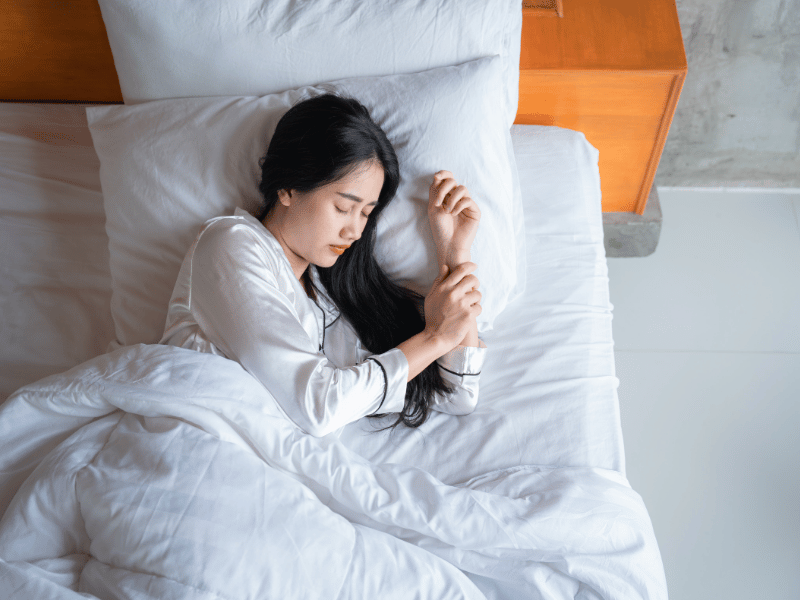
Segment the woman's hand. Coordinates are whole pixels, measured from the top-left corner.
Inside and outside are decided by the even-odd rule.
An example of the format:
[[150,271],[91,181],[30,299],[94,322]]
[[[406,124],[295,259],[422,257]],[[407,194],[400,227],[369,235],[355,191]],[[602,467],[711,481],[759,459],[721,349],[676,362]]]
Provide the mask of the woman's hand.
[[439,265],[446,264],[451,270],[470,259],[470,249],[476,235],[481,214],[476,202],[470,197],[466,187],[457,184],[451,172],[442,170],[435,174],[429,192],[428,216],[438,256]]
[[480,284],[478,278],[472,273],[477,267],[476,263],[466,262],[461,264],[452,271],[444,264],[440,266],[439,274],[424,302],[425,322],[425,331],[432,337],[441,343],[447,353],[461,343],[482,310],[480,303],[482,295],[477,289]]

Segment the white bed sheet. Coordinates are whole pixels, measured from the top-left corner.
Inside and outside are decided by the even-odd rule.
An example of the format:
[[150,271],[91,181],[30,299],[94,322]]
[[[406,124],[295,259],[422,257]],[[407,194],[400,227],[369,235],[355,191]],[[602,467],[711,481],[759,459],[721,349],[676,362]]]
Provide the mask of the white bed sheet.
[[21,386],[62,371],[104,352],[113,335],[110,307],[110,278],[108,264],[108,246],[99,176],[99,160],[94,150],[83,107],[78,105],[0,104],[0,251],[2,270],[0,277],[0,403]]
[[[524,200],[527,238],[527,294],[504,312],[484,339],[490,349],[481,379],[481,404],[473,415],[457,418],[437,414],[421,429],[372,434],[374,422],[364,421],[349,426],[341,436],[346,445],[371,460],[419,465],[446,483],[462,483],[483,472],[524,464],[600,467],[624,472],[624,458],[617,397],[606,261],[603,246],[597,154],[580,133],[554,127],[514,126],[512,133]],[[0,402],[20,386],[69,368],[103,352],[114,335],[109,309],[110,283],[98,160],[91,143],[83,105],[4,104],[0,106],[0,248],[3,258],[0,286]]]

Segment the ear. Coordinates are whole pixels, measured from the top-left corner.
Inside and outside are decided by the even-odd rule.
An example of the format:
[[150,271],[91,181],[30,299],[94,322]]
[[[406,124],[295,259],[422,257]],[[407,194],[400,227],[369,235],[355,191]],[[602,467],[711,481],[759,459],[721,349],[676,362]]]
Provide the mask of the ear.
[[291,190],[281,189],[278,192],[278,200],[285,206],[290,206],[292,198],[292,194]]

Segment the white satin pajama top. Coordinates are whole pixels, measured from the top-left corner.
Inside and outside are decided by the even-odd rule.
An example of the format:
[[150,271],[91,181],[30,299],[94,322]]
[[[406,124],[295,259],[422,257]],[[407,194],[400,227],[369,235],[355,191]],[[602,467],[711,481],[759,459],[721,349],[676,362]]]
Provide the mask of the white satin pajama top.
[[[370,414],[400,412],[404,405],[408,367],[406,356],[397,347],[376,356],[363,348],[354,330],[325,295],[313,264],[309,269],[318,291],[318,303],[309,298],[295,275],[280,244],[264,225],[244,210],[236,209],[234,216],[218,217],[205,222],[184,260],[169,305],[165,330],[160,343],[221,355],[238,362],[268,389],[290,419],[306,432],[319,437],[337,431],[349,423]],[[443,377],[454,386],[454,393],[433,398],[432,408],[458,416],[474,411],[478,397],[478,376],[485,358],[486,346],[479,347],[459,346],[439,359]]]

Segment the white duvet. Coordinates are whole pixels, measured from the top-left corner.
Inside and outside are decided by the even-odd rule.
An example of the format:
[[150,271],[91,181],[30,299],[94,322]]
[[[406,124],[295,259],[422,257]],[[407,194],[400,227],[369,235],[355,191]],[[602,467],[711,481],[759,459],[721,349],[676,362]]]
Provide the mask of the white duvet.
[[348,449],[334,436],[315,438],[301,432],[284,414],[265,388],[236,363],[218,356],[167,346],[141,345],[126,347],[19,390],[0,407],[0,490],[0,598],[228,599],[283,598],[666,598],[666,588],[658,549],[646,508],[621,474],[605,469],[525,466],[482,475],[459,487],[445,485],[421,469],[397,464],[373,464]]

